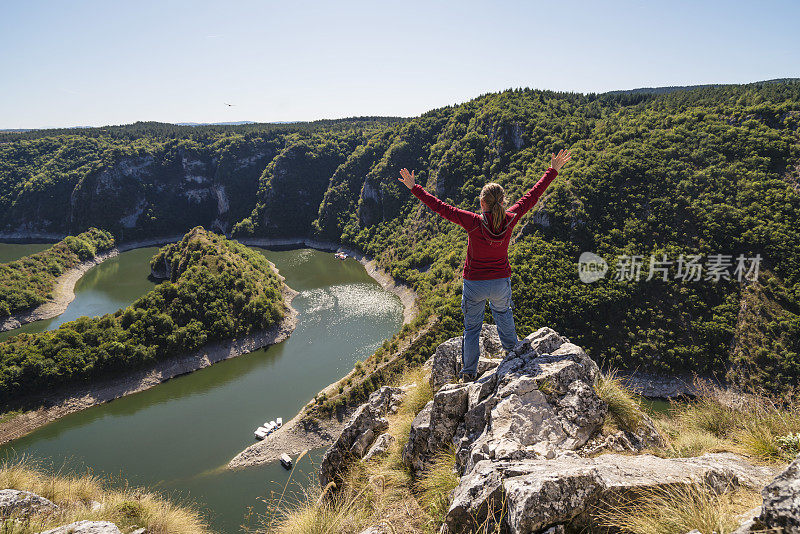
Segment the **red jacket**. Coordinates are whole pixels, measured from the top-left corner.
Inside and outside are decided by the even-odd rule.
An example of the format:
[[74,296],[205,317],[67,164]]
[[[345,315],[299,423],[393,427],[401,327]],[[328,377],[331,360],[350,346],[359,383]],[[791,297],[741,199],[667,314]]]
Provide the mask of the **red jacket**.
[[457,208],[442,201],[429,193],[417,183],[410,191],[432,210],[446,219],[463,227],[468,232],[468,248],[463,270],[463,278],[469,280],[484,280],[510,277],[511,273],[507,252],[513,228],[519,221],[536,203],[541,195],[557,175],[557,171],[551,167],[535,185],[512,206],[506,211],[506,219],[499,233],[495,234],[491,229],[491,213],[479,214]]

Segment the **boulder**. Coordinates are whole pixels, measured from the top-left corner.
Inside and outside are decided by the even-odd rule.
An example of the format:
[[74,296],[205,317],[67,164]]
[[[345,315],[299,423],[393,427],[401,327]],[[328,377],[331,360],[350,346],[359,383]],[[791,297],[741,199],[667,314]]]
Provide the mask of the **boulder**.
[[0,491],[0,518],[7,518],[13,516],[26,516],[32,514],[52,513],[56,511],[60,508],[49,500],[34,493],[27,491],[12,489],[4,489]]
[[387,413],[396,409],[405,393],[401,388],[384,386],[371,394],[366,402],[358,407],[348,421],[339,437],[328,450],[324,456],[321,465],[319,475],[320,482],[323,488],[332,482],[338,484],[341,479],[341,473],[349,461],[362,458],[380,433],[388,428]]
[[451,533],[473,532],[479,523],[502,524],[502,530],[512,533],[535,532],[560,525],[578,519],[604,498],[635,490],[654,489],[672,484],[703,484],[717,491],[727,491],[738,486],[759,487],[772,477],[768,468],[752,466],[742,458],[729,453],[716,453],[695,458],[665,459],[649,455],[633,456],[608,454],[593,458],[582,458],[571,455],[562,455],[557,460],[535,459],[493,461],[480,460],[471,471],[463,477],[454,492],[452,503],[445,518],[445,531]]
[[383,433],[378,437],[362,459],[362,461],[367,461],[375,457],[384,455],[395,440],[395,439],[391,434]]
[[761,508],[760,506],[746,512],[739,517],[740,523],[739,527],[730,534],[748,534],[760,531],[764,531],[764,525],[760,522],[759,517],[761,513]]
[[[456,382],[458,374],[462,367],[462,336],[449,339],[438,346],[432,359],[432,370],[430,380],[431,388],[436,391],[445,384]],[[483,324],[479,340],[480,352],[478,370],[479,376],[497,366],[502,360],[504,353],[497,331],[496,325]]]
[[427,451],[427,445],[430,434],[430,428],[431,414],[433,406],[433,401],[429,401],[421,411],[417,414],[412,422],[408,440],[402,451],[402,456],[404,463],[410,467],[413,471],[421,471],[425,465],[425,459],[421,456],[421,451]]
[[530,351],[532,349],[542,353],[549,353],[554,351],[563,344],[570,341],[566,338],[561,336],[554,330],[547,327],[543,327],[523,338],[514,350],[515,353],[520,354]]
[[585,455],[593,455],[604,451],[623,452],[633,452],[637,453],[649,447],[662,447],[665,443],[665,439],[658,431],[653,420],[647,415],[642,412],[640,421],[634,431],[619,430],[606,436],[599,436],[592,438],[580,452]]
[[38,533],[41,534],[122,534],[115,524],[107,521],[94,521],[85,520],[76,522]]
[[476,463],[482,460],[517,460],[527,458],[551,458],[566,450],[574,450],[584,445],[602,422],[608,408],[593,390],[599,369],[583,350],[549,328],[543,328],[525,338],[496,365],[485,372],[474,383],[454,384],[435,378],[437,370],[453,377],[453,366],[441,364],[451,352],[453,339],[437,347],[438,361],[434,355],[431,384],[441,384],[428,410],[420,412],[412,425],[411,436],[403,452],[404,462],[415,471],[422,470],[437,451],[452,445],[456,447],[457,466],[462,474],[468,473]]
[[765,526],[772,529],[782,529],[786,533],[800,533],[800,455],[790,465],[762,490],[763,503],[760,519]]

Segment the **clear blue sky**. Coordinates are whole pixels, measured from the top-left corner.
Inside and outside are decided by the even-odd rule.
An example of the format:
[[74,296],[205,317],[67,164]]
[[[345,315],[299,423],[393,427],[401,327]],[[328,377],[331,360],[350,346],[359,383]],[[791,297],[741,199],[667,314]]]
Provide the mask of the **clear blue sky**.
[[141,119],[169,122],[284,121],[366,115],[414,116],[431,109],[513,86],[588,92],[650,86],[745,82],[800,75],[800,2],[796,1],[560,1],[323,1],[158,1],[76,0],[70,1],[2,0],[0,7],[0,128],[29,128],[130,123]]

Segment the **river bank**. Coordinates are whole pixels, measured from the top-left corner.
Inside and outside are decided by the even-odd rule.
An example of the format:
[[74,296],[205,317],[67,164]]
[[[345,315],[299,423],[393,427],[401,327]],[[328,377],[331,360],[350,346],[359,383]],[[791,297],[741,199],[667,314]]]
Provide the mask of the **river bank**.
[[327,252],[334,252],[341,251],[360,262],[365,268],[368,275],[381,285],[383,289],[398,296],[403,306],[403,324],[408,324],[415,318],[419,311],[416,301],[418,296],[412,288],[395,280],[392,276],[379,268],[375,259],[356,250],[330,242],[304,238],[234,238],[241,243],[250,246],[255,246],[267,248],[276,247],[294,248],[305,247]]
[[[122,377],[109,378],[93,384],[69,387],[54,393],[43,399],[30,399],[28,405],[39,405],[36,409],[25,411],[0,423],[0,445],[19,438],[48,423],[72,413],[128,395],[143,391],[172,378],[198,370],[227,359],[236,357],[285,340],[296,327],[298,314],[290,303],[297,293],[286,285],[284,293],[284,301],[287,307],[287,314],[279,323],[267,329],[241,337],[210,343],[193,352],[173,357]],[[26,400],[22,399],[20,406],[24,409]]]
[[[278,327],[242,338],[218,342],[204,347],[193,353],[175,357],[125,377],[105,380],[100,383],[78,388],[67,388],[44,399],[31,399],[26,405],[40,405],[37,409],[23,412],[0,423],[0,445],[19,438],[52,421],[78,411],[150,388],[168,379],[197,370],[217,362],[281,342],[289,335],[296,325],[297,313],[291,306],[291,300],[297,293],[286,286],[289,292],[285,298],[289,314]],[[167,236],[158,238],[123,243],[69,269],[57,278],[51,300],[31,310],[11,316],[0,323],[0,332],[13,329],[30,322],[47,319],[60,315],[75,298],[74,289],[77,282],[87,271],[105,261],[129,250],[179,241],[182,236]],[[305,407],[278,432],[272,435],[267,450],[259,451],[258,457],[243,461],[243,466],[271,461],[287,450],[293,453],[327,445],[334,440],[347,420],[346,415],[312,423],[303,417]],[[306,247],[327,252],[342,251],[362,264],[367,274],[385,290],[397,296],[403,307],[403,324],[409,323],[418,313],[416,292],[408,286],[399,283],[379,267],[374,259],[358,251],[329,242],[306,239],[241,238],[237,241],[249,246],[280,248]],[[348,375],[320,390],[328,391]],[[279,452],[272,458],[271,449]],[[2,235],[6,240],[13,237]],[[21,239],[25,236],[12,236]]]
[[46,302],[32,309],[13,314],[0,321],[0,332],[16,329],[25,324],[41,320],[49,319],[64,313],[68,306],[75,298],[74,290],[77,282],[87,271],[105,261],[116,256],[125,251],[146,247],[160,245],[180,240],[183,236],[169,236],[124,243],[118,245],[70,268],[56,278],[56,282],[52,292],[52,298]]
[[[330,415],[321,417],[312,413],[317,397],[333,398],[341,387],[344,394],[348,392],[347,380],[355,378],[357,370],[353,369],[343,377],[320,390],[314,398],[302,407],[292,419],[264,439],[248,446],[228,462],[227,467],[231,470],[260,465],[276,461],[282,453],[298,454],[304,451],[329,446],[335,441],[362,400],[347,401],[345,405]],[[405,340],[387,360],[375,369],[375,373],[380,373],[390,366],[394,366],[407,350],[430,331],[437,324],[435,320],[430,320],[410,338]]]

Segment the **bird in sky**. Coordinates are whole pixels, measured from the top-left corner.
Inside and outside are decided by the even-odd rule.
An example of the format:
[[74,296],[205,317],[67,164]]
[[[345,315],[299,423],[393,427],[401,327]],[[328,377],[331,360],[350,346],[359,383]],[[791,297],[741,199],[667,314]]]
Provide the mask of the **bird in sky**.
[[225,103],[226,106],[232,107],[234,106],[233,104]]

